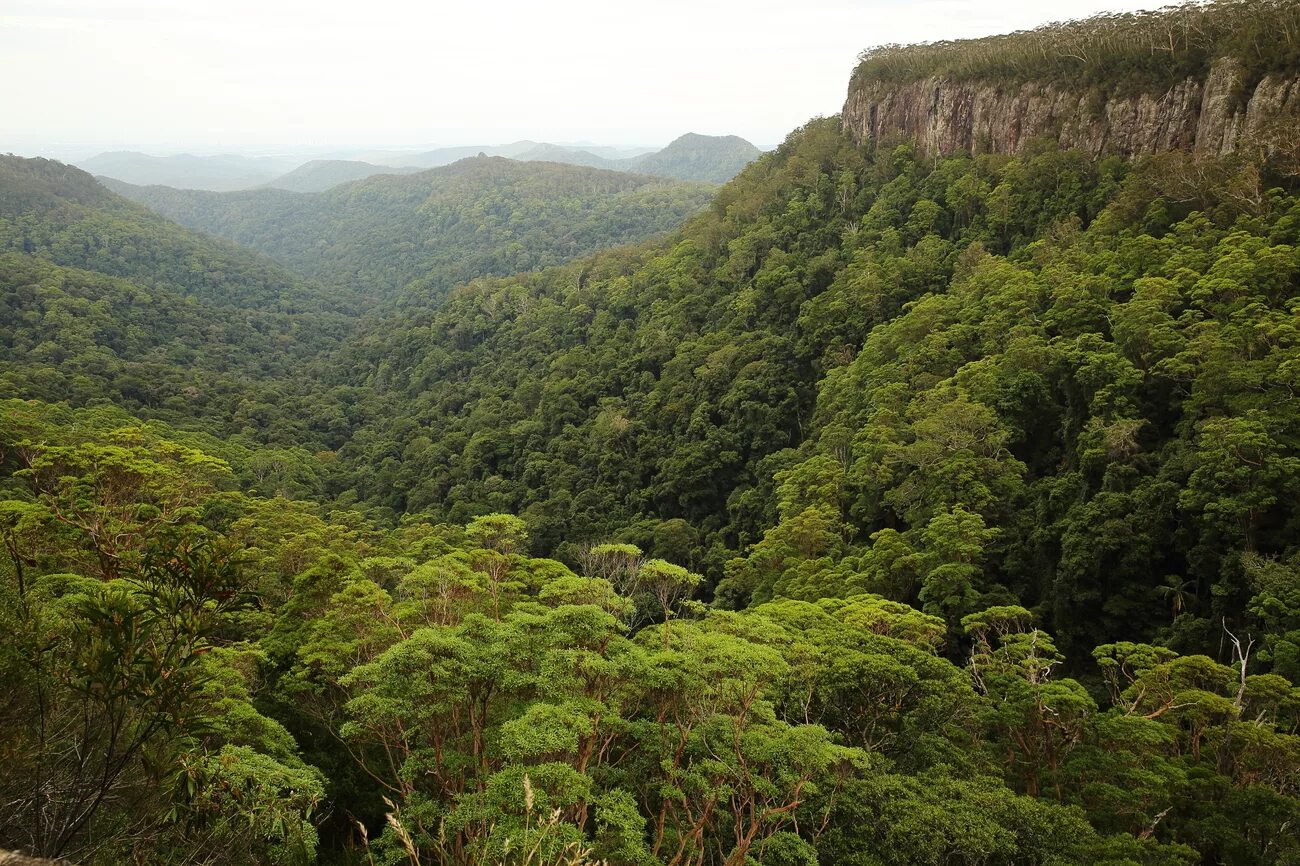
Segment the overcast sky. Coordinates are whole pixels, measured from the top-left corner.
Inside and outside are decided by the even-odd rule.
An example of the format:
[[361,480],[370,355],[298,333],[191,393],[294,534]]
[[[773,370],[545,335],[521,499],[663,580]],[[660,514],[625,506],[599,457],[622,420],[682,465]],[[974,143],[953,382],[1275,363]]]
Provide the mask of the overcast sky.
[[0,0],[0,151],[78,158],[103,149],[137,149],[155,153],[272,152],[293,149],[499,143],[522,138],[619,144],[662,144],[684,131],[739,134],[759,144],[773,144],[811,116],[838,112],[857,52],[871,45],[987,35],[1115,9],[1154,8],[1159,2],[1115,0],[644,0],[635,4],[606,0],[507,0],[471,2],[356,0]]

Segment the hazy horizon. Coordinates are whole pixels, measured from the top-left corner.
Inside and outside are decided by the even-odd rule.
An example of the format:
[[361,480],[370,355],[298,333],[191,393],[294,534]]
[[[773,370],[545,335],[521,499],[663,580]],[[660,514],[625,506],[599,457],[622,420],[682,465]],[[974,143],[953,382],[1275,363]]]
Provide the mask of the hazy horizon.
[[811,117],[838,112],[857,53],[873,45],[983,36],[1106,11],[1158,7],[1142,0],[1052,0],[991,4],[983,0],[811,0],[798,10],[771,1],[694,4],[673,0],[627,15],[610,4],[579,0],[542,6],[511,1],[488,7],[379,0],[369,3],[233,0],[200,8],[153,0],[13,0],[0,16],[0,75],[23,84],[0,94],[0,151],[78,160],[106,151],[129,150],[162,156],[182,153],[291,156],[306,159],[371,150],[411,151],[522,140],[621,147],[660,147],[685,132],[739,135],[760,146],[772,146]]

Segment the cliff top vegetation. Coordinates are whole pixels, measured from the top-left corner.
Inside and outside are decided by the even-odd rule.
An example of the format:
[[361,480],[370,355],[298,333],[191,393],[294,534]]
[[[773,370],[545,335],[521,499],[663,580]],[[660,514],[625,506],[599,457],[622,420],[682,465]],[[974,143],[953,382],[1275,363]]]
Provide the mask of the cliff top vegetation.
[[1300,68],[1300,3],[1295,0],[1218,0],[1207,3],[1192,3],[1133,13],[1113,13],[985,38],[906,45],[890,44],[867,49],[860,57],[851,82],[851,90],[872,82],[898,83],[932,77],[1012,83],[1036,81],[1121,90],[1163,90],[1186,78],[1206,75],[1216,60],[1229,56],[1244,66],[1248,81],[1271,73]]

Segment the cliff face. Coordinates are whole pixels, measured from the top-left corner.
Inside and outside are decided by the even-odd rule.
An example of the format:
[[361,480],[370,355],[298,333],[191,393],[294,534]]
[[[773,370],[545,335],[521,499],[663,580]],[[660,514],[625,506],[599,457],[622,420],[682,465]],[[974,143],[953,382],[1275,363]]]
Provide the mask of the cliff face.
[[923,153],[937,155],[970,152],[1016,153],[1031,138],[1054,138],[1061,147],[1082,149],[1096,155],[1111,153],[1132,156],[1178,149],[1215,154],[1230,153],[1252,140],[1271,150],[1290,148],[1300,133],[1300,75],[1270,75],[1251,86],[1242,68],[1232,59],[1222,59],[1203,80],[1188,78],[1163,93],[1104,98],[1051,85],[1029,83],[1009,86],[933,77],[895,86],[869,81],[852,84],[842,114],[844,127],[860,142],[913,138]]

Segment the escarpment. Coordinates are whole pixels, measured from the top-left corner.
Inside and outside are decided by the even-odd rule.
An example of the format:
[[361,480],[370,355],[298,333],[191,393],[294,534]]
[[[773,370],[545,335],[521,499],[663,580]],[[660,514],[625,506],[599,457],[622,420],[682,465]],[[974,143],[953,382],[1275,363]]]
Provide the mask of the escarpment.
[[1178,149],[1221,156],[1250,146],[1272,154],[1295,149],[1296,132],[1300,129],[1300,73],[1270,73],[1254,79],[1238,61],[1227,57],[1218,60],[1204,77],[1186,77],[1165,90],[1105,94],[1097,88],[1073,89],[1054,83],[997,83],[986,80],[931,76],[903,83],[854,79],[842,113],[843,127],[861,143],[913,138],[921,153],[941,157],[960,152],[1017,154],[1029,140],[1048,138],[1065,148],[1079,149],[1098,155],[1112,153],[1130,157]]

